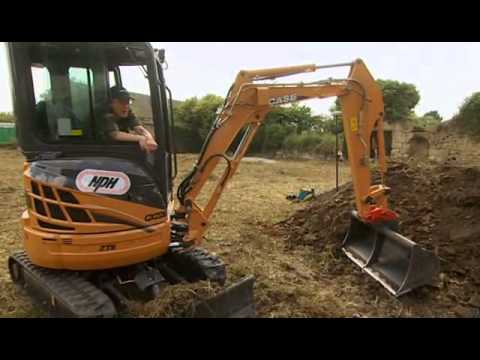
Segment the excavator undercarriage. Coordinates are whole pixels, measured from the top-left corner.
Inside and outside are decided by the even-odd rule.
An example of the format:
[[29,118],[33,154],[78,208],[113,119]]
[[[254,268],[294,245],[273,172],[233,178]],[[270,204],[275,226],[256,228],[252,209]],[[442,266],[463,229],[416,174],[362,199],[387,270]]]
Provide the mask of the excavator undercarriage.
[[[123,268],[118,268],[111,271],[87,271],[83,272],[52,270],[35,266],[24,251],[14,254],[9,258],[9,270],[14,283],[27,291],[39,306],[55,317],[105,317],[128,316],[128,301],[150,301],[162,296],[162,290],[165,286],[202,281],[210,281],[223,286],[226,281],[226,265],[217,257],[200,248],[182,249],[173,247],[166,255],[145,263]],[[255,308],[253,296],[254,277],[247,277],[221,291],[217,296],[207,299],[195,299],[183,313],[175,314],[176,317],[255,317]]]

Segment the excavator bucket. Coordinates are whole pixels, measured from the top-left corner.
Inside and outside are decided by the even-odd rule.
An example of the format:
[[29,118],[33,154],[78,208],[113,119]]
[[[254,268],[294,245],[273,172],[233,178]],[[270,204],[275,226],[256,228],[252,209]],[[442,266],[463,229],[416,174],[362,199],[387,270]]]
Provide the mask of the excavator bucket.
[[230,286],[221,293],[209,299],[201,301],[196,301],[182,316],[192,318],[254,318],[256,314],[254,299],[254,286],[255,280],[253,276],[249,276]]
[[343,250],[350,259],[381,284],[396,297],[400,296],[420,286],[433,284],[439,273],[439,260],[432,252],[422,249],[419,245],[384,225],[376,225],[365,223],[359,216],[357,212],[353,210],[351,220],[351,225],[343,243]]

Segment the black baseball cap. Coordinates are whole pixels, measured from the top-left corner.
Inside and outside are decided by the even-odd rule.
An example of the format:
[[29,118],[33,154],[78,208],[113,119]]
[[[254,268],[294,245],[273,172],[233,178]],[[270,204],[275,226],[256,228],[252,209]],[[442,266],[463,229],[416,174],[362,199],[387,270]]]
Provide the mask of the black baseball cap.
[[126,89],[122,87],[115,86],[110,89],[111,97],[112,101],[113,99],[124,100],[134,100],[134,99]]

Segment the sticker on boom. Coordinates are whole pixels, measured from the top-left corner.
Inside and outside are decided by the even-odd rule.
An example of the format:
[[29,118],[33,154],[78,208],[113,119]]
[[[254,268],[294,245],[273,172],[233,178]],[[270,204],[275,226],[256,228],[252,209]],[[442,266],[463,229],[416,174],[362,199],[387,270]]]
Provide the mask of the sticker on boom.
[[83,192],[91,192],[100,194],[115,195],[124,195],[129,191],[131,184],[129,177],[125,174],[121,172],[117,172],[87,169],[79,173],[76,179],[76,185],[79,190]]

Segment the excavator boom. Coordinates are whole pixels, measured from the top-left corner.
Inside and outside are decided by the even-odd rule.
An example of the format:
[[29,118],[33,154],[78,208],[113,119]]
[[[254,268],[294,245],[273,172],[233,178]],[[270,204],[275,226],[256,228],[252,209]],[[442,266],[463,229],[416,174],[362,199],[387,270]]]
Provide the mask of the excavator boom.
[[[384,183],[386,163],[383,128],[384,108],[382,91],[361,59],[354,62],[324,66],[310,65],[240,72],[228,94],[224,106],[213,125],[194,169],[179,187],[178,196],[181,204],[177,211],[177,217],[185,220],[188,230],[183,240],[199,245],[208,226],[208,221],[228,181],[232,178],[254,137],[269,112],[276,106],[317,98],[338,97],[341,103],[344,129],[355,197],[356,209],[352,214],[352,223],[342,247],[347,255],[395,295],[400,295],[419,286],[431,283],[438,272],[438,260],[413,242],[400,240],[400,236],[391,229],[398,216],[388,208],[387,195],[390,190]],[[307,83],[257,83],[262,81],[339,66],[350,66],[349,77],[342,79],[331,79]],[[210,176],[221,161],[226,161],[227,167],[203,208],[196,202]],[[370,139],[375,129],[378,148],[378,166],[381,180],[379,184],[372,184],[370,149]],[[243,137],[231,156],[226,153],[241,132]],[[419,270],[415,260],[420,257],[425,266]],[[406,251],[393,251],[396,246]],[[394,260],[388,258],[395,253]]]

